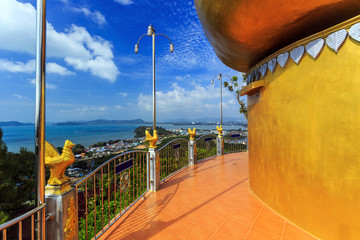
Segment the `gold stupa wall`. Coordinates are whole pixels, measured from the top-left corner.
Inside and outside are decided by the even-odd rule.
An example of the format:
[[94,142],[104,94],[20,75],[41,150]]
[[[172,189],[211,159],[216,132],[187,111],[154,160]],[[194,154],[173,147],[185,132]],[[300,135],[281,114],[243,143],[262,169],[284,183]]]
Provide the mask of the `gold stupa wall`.
[[[320,239],[360,239],[360,95],[360,42],[347,35],[343,42],[339,41],[344,37],[339,33],[336,40],[340,48],[337,53],[326,44],[329,34],[344,28],[348,32],[354,21],[349,24],[343,24],[298,42],[267,58],[270,60],[287,51],[289,56],[283,69],[277,61],[272,73],[267,67],[264,78],[260,72],[260,68],[252,69],[252,81],[242,93],[248,95],[249,165],[251,190],[263,201],[281,215]],[[312,40],[323,39],[324,43],[316,60],[305,49]],[[297,65],[289,53],[300,46],[304,46],[304,52]],[[260,66],[268,61],[263,61]]]
[[320,239],[360,240],[360,2],[356,0],[322,0],[318,1],[298,0],[195,0],[196,9],[206,36],[213,47],[216,54],[223,63],[236,70],[247,73],[247,86],[241,90],[241,95],[247,95],[248,103],[248,124],[250,188],[262,201],[288,220]]

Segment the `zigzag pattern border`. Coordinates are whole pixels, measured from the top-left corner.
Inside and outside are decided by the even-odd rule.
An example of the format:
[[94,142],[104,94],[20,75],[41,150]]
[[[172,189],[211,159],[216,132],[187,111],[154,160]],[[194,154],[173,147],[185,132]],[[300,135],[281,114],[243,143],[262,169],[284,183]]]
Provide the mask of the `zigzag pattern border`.
[[320,55],[326,43],[332,49],[337,53],[345,42],[348,34],[353,40],[360,42],[360,23],[356,23],[350,27],[349,32],[345,29],[341,29],[334,32],[328,35],[325,40],[324,38],[318,38],[309,42],[305,45],[298,46],[290,51],[285,51],[279,54],[278,55],[247,74],[247,78],[246,81],[247,85],[253,82],[260,80],[261,76],[263,77],[267,74],[268,70],[272,73],[274,72],[277,64],[279,64],[282,68],[286,68],[289,58],[297,64],[300,64],[302,59],[306,53],[316,60]]

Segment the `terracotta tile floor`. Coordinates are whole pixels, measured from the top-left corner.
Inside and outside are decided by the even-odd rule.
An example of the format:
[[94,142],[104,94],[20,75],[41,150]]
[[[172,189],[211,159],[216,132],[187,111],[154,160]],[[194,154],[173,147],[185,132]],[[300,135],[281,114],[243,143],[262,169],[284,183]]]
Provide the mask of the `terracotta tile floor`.
[[126,214],[107,231],[102,235],[101,239],[116,239],[137,240],[152,239],[159,240],[164,239],[169,240],[173,239],[192,240],[208,240],[259,239],[263,240],[274,239],[294,240],[301,239],[315,239],[282,218],[268,208],[249,191],[248,182],[248,166],[247,153],[236,153],[206,159],[194,166],[186,169],[162,184],[158,192],[149,194],[134,207],[131,212]]

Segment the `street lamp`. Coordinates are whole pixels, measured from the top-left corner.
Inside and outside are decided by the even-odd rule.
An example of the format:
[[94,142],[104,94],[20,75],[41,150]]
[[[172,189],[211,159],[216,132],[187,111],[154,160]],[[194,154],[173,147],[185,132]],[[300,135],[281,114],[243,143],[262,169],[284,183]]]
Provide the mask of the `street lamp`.
[[135,43],[135,52],[137,55],[139,48],[139,43],[140,41],[145,35],[152,36],[152,51],[153,79],[153,129],[155,132],[156,128],[156,100],[155,81],[155,36],[159,35],[163,35],[164,36],[169,40],[170,44],[170,52],[172,53],[174,49],[174,46],[170,39],[164,34],[163,33],[159,33],[155,34],[155,30],[152,25],[151,23],[148,27],[147,32],[147,33],[142,35],[139,39],[137,43],[136,45]]
[[221,120],[223,119],[222,112],[222,77],[225,76],[229,78],[231,79],[229,80],[233,79],[228,75],[224,75],[220,73],[216,75],[212,78],[212,79],[211,83],[213,86],[214,82],[215,77],[218,77],[218,80],[220,80],[220,124],[221,126],[223,121]]

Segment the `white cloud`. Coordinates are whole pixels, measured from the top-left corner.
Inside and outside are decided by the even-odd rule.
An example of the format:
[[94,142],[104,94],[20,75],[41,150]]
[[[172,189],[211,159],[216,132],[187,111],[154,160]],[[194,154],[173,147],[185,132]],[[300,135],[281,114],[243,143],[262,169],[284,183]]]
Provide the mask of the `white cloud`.
[[[98,36],[93,36],[83,27],[72,25],[63,32],[57,32],[51,24],[47,22],[47,56],[63,58],[67,64],[71,65],[77,70],[88,71],[93,75],[107,80],[110,82],[115,82],[119,72],[113,60],[112,43]],[[0,0],[0,49],[18,52],[25,52],[35,55],[36,13],[35,7],[28,3],[21,3],[14,0]]]
[[21,100],[28,100],[28,97],[23,96],[18,94],[12,94],[13,96]]
[[[57,85],[46,82],[46,88],[48,89],[52,89],[53,90],[57,89]],[[31,84],[35,86],[35,79],[31,79],[29,80]]]
[[59,110],[62,112],[72,113],[72,114],[84,116],[84,115],[93,114],[106,111],[107,109],[107,107],[105,106],[80,106],[76,108],[66,109]]
[[236,104],[236,103],[235,99],[230,99],[230,101],[229,99],[227,103],[230,104]]
[[[5,59],[0,59],[0,71],[5,71],[17,73],[31,73],[35,72],[35,60],[29,60],[25,63],[18,61],[13,62]],[[57,64],[58,63],[50,62],[52,63],[47,63],[46,66],[47,73],[52,73],[62,75],[70,75],[75,74],[64,67],[63,67]]]
[[57,85],[49,83],[46,83],[46,88],[48,89],[52,89],[53,90],[57,89]]
[[[157,100],[156,100],[158,112],[178,112],[180,108],[184,113],[193,111],[204,112],[211,110],[216,106],[218,109],[218,104],[212,104],[208,103],[209,101],[219,99],[219,89],[212,86],[202,87],[204,86],[196,85],[192,90],[187,90],[181,87],[176,83],[171,86],[171,90],[167,92],[157,91],[156,94]],[[146,110],[152,110],[152,96],[140,94],[138,98],[138,106]],[[224,97],[228,96],[228,94],[224,92]]]
[[23,73],[30,73],[34,72],[35,68],[35,60],[29,60],[28,62],[24,63],[17,61],[15,62],[9,61],[5,59],[0,59],[0,71],[6,71],[16,73],[22,72]]
[[182,81],[186,79],[190,79],[191,77],[191,75],[190,74],[186,74],[186,75],[181,76],[177,76],[174,78],[178,81]]
[[91,18],[91,20],[100,25],[102,25],[106,23],[106,20],[104,15],[98,11],[97,10],[93,11],[92,11],[89,9],[84,7],[82,8],[73,8],[71,9],[75,12],[83,13],[86,16],[90,18]]
[[129,96],[128,95],[128,93],[121,92],[117,94],[120,96],[125,97]]
[[116,2],[122,5],[128,5],[133,4],[133,1],[131,0],[113,0]]
[[78,70],[89,71],[94,75],[106,79],[112,83],[116,81],[116,77],[119,73],[119,72],[116,66],[112,60],[107,59],[100,56],[99,56],[94,59],[89,59],[85,60],[78,58],[66,57],[65,60],[67,63],[71,65]]
[[[156,91],[156,99],[157,119],[161,121],[168,121],[180,119],[202,119],[206,117],[215,118],[219,116],[220,104],[220,92],[219,85],[215,86],[210,85],[202,86],[199,84],[195,84],[185,88],[181,86],[177,83],[173,83],[170,89],[166,91]],[[241,117],[238,112],[239,106],[235,99],[234,95],[227,91],[223,91],[223,116],[226,121],[228,116],[237,116]],[[145,119],[152,115],[152,94],[139,94],[137,101],[137,108],[140,115]]]
[[75,74],[64,67],[57,64],[58,63],[50,62],[52,63],[47,63],[46,65],[46,69],[47,73],[52,73],[61,75],[65,76],[63,75],[71,75]]

